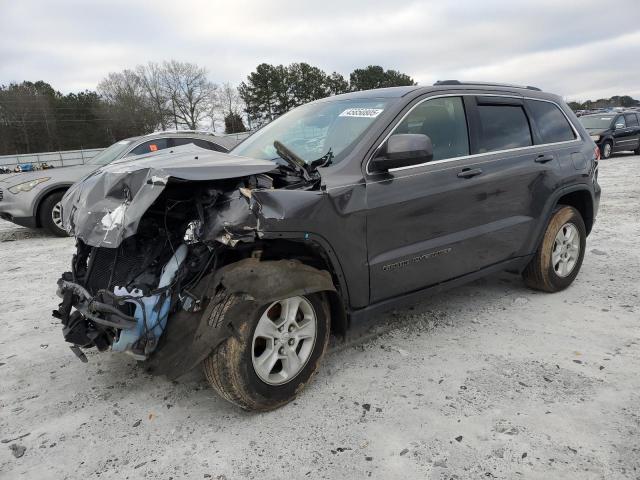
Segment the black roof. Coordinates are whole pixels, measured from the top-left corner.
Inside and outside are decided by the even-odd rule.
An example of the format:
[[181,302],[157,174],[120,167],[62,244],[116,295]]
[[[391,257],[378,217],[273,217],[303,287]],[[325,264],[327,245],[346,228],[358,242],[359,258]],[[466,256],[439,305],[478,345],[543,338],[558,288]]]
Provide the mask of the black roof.
[[367,98],[399,98],[409,93],[425,87],[415,86],[402,86],[398,87],[390,87],[350,92],[329,97],[323,100],[329,99],[332,100]]
[[466,82],[454,80],[437,81],[434,85],[420,86],[411,86],[391,87],[351,92],[325,98],[316,102],[339,100],[361,99],[372,98],[399,98],[413,92],[425,92],[442,89],[462,89],[472,87],[480,89],[515,90],[526,90],[530,93],[537,92],[543,93],[541,89],[531,86],[525,86],[499,83],[483,82]]

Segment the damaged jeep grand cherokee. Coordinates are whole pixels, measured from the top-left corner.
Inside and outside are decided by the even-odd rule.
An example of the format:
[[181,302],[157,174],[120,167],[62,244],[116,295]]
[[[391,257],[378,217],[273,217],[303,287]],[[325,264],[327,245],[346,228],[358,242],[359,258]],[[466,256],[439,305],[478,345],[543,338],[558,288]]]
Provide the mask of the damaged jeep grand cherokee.
[[598,149],[562,99],[530,87],[445,81],[430,87],[402,87],[350,93],[312,102],[289,112],[252,135],[228,154],[181,147],[101,168],[71,188],[63,199],[63,223],[78,243],[71,267],[57,282],[61,302],[54,315],[62,321],[64,337],[84,362],[86,349],[127,353],[148,364],[150,370],[174,379],[200,363],[210,384],[227,400],[248,410],[270,410],[291,401],[317,370],[332,331],[344,334],[351,320],[422,299],[427,292],[463,283],[503,269],[522,274],[528,286],[548,292],[563,290],[577,277],[599,204],[600,190],[597,181]]

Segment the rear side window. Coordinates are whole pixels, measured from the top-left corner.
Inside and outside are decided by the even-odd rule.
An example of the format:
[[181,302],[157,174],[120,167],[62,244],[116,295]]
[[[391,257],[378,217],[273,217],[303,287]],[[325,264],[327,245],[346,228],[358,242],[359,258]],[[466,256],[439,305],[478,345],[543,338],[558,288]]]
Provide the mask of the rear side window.
[[575,136],[574,132],[565,116],[555,104],[542,101],[529,100],[528,105],[534,121],[542,138],[543,143],[553,143],[574,140]]
[[636,114],[626,114],[625,117],[627,127],[638,126],[638,120]]
[[166,138],[160,138],[145,142],[135,147],[132,151],[127,154],[127,156],[138,155],[156,152],[156,151],[165,149],[169,146]]
[[226,150],[218,145],[212,142],[207,141],[202,139],[186,138],[182,137],[183,138],[172,138],[173,146],[177,147],[183,145],[193,144],[201,148],[210,150],[226,152]]
[[478,105],[478,109],[481,128],[479,143],[478,153],[483,153],[501,150],[530,146],[532,145],[532,139],[531,132],[527,117],[522,106],[506,105]]
[[433,147],[433,160],[439,160],[469,155],[469,144],[466,117],[462,99],[458,97],[444,97],[425,101],[417,106],[402,120],[393,133],[398,134],[410,133],[415,134],[424,134],[430,137]]

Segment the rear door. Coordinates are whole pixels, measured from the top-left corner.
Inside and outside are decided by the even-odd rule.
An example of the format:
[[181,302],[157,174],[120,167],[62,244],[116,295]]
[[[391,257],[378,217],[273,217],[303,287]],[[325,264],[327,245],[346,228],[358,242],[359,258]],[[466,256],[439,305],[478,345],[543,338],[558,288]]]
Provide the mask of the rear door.
[[640,146],[640,127],[637,115],[634,113],[624,114],[626,124],[629,131],[630,137],[628,137],[634,141],[629,143],[629,150],[634,150]]
[[434,148],[434,160],[425,164],[395,169],[389,172],[367,175],[368,216],[367,221],[367,240],[372,302],[416,290],[472,272],[522,254],[522,248],[533,227],[532,197],[543,187],[539,179],[549,167],[547,163],[537,163],[531,130],[521,98],[458,96],[452,95],[439,98],[426,99],[415,105],[390,133],[424,133],[431,137]]

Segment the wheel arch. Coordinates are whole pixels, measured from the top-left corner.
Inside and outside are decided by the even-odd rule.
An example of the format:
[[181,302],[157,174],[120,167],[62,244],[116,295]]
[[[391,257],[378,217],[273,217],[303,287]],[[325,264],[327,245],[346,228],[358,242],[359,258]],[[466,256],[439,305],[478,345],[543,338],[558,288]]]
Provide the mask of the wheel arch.
[[[264,260],[252,257],[228,264],[220,269],[214,276],[214,285],[220,285],[230,293],[247,294],[262,303],[266,303],[291,296],[321,293],[326,296],[329,304],[331,316],[331,328],[333,332],[344,335],[348,327],[348,319],[342,298],[335,284],[335,274],[331,270],[331,265],[316,252],[318,256],[314,258],[306,256]],[[261,246],[273,251],[274,243]]]
[[577,189],[564,194],[557,199],[554,206],[563,205],[570,206],[576,209],[581,215],[584,221],[587,235],[589,235],[592,229],[594,221],[594,208],[592,196],[588,189]]
[[611,153],[612,155],[616,145],[614,137],[611,135],[606,135],[600,142],[601,147],[600,148],[602,153],[603,153],[605,144],[608,143],[611,145]]
[[42,204],[45,199],[50,196],[54,194],[62,192],[66,192],[72,184],[60,184],[52,186],[46,189],[39,193],[34,202],[34,208],[33,213],[36,220],[37,227],[42,227],[40,219],[41,209]]
[[558,190],[548,198],[544,208],[540,216],[540,220],[534,235],[531,236],[530,242],[523,251],[523,255],[531,255],[536,252],[544,236],[545,231],[552,217],[554,211],[558,205],[567,205],[576,208],[583,218],[587,234],[589,234],[593,226],[595,218],[595,213],[594,208],[595,204],[594,195],[587,184],[576,184]]

